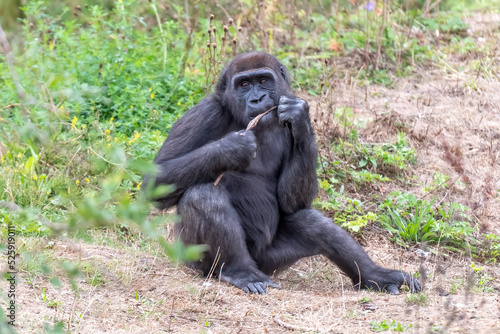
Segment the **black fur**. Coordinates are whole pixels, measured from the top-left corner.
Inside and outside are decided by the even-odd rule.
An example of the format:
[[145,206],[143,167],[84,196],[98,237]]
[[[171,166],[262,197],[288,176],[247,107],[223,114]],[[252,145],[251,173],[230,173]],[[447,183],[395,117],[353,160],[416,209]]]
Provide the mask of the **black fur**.
[[[175,184],[175,191],[157,200],[164,209],[176,205],[182,221],[176,226],[178,236],[187,244],[205,244],[209,246],[204,258],[192,265],[207,274],[215,261],[215,273],[222,279],[248,292],[265,293],[267,286],[277,287],[268,276],[276,270],[285,268],[301,258],[319,254],[326,256],[351,278],[353,285],[396,293],[402,284],[407,284],[412,291],[420,291],[420,283],[405,272],[382,268],[374,263],[365,252],[347,233],[317,211],[310,208],[317,193],[317,177],[316,173],[317,153],[314,134],[310,121],[307,103],[292,94],[286,68],[273,56],[263,53],[251,53],[236,56],[222,73],[214,94],[204,99],[182,117],[174,126],[155,159],[161,170],[155,180],[155,184]],[[253,131],[244,131],[250,119],[273,106],[279,107],[263,118]],[[221,173],[225,173],[218,185],[214,187],[214,182]]]

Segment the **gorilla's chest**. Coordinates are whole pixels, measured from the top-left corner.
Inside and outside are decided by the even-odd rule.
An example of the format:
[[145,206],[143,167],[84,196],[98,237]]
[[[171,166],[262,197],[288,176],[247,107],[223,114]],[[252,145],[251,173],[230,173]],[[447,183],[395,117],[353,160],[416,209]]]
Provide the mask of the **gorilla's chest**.
[[257,145],[257,152],[255,158],[245,170],[242,174],[256,174],[263,177],[271,179],[271,181],[275,181],[278,177],[285,157],[290,148],[289,138],[287,136],[287,132],[283,129],[278,127],[272,130],[266,131],[260,133],[256,133]]
[[290,149],[287,144],[287,137],[281,132],[269,132],[271,133],[262,134],[257,137],[257,152],[256,157],[244,171],[238,172],[228,172],[228,177],[224,176],[224,184],[229,192],[233,206],[239,214],[248,239],[254,240],[256,237],[264,243],[271,240],[274,235],[280,218],[278,196],[278,183],[283,163],[287,153]]

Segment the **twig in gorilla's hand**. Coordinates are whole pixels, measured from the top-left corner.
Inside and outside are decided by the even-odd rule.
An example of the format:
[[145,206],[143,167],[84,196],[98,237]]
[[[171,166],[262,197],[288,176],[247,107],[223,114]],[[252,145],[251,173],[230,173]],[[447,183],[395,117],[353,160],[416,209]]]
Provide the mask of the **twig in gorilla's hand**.
[[[248,123],[246,130],[247,131],[249,131],[256,127],[260,119],[269,113],[273,110],[277,108],[277,106],[273,106],[273,107],[262,113],[258,115]],[[224,172],[217,177],[217,178],[214,183],[214,186],[217,186],[224,174]]]

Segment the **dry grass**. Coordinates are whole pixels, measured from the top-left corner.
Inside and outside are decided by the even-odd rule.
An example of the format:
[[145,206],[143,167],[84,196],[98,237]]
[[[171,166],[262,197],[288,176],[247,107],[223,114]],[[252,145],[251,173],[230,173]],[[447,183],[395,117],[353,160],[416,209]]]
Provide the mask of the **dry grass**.
[[[415,332],[426,333],[432,324],[447,325],[449,332],[494,332],[500,330],[499,321],[500,302],[497,293],[466,293],[466,283],[453,294],[446,295],[454,285],[468,280],[467,259],[450,258],[437,262],[433,256],[422,261],[416,254],[397,249],[384,239],[374,236],[372,246],[366,248],[370,255],[385,266],[415,272],[420,262],[433,274],[426,282],[427,303],[423,306],[410,303],[406,294],[394,296],[364,291],[354,291],[347,278],[325,259],[316,257],[300,261],[288,270],[272,278],[282,286],[281,290],[271,289],[268,295],[249,295],[224,283],[199,277],[189,269],[176,267],[163,258],[159,258],[130,246],[120,250],[113,248],[83,244],[76,248],[71,244],[59,242],[53,247],[53,256],[91,264],[102,272],[103,284],[93,287],[86,278],[79,280],[79,292],[75,295],[67,283],[60,289],[53,288],[45,279],[36,278],[28,285],[23,278],[18,286],[19,299],[18,328],[20,333],[38,332],[45,322],[64,321],[71,333],[144,333],[146,327],[149,333],[171,332],[176,333],[278,333],[288,331],[330,333],[369,333],[370,321],[395,320],[405,325],[413,324]],[[41,291],[45,287],[48,299],[62,303],[54,308],[41,298]],[[366,304],[359,301],[363,298],[371,298]],[[495,268],[486,269],[493,276]]]

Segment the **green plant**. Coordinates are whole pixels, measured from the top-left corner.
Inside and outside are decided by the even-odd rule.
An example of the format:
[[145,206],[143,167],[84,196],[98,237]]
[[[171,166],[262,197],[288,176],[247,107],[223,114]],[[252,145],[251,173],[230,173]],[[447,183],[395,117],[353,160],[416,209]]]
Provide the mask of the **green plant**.
[[362,228],[367,225],[370,221],[373,221],[377,219],[377,215],[376,214],[372,212],[368,212],[367,214],[352,217],[356,219],[347,221],[341,224],[341,226],[346,228],[351,232],[359,233],[361,229]]
[[485,234],[483,235],[485,239],[484,243],[483,244],[484,248],[483,252],[487,263],[497,263],[499,258],[500,258],[500,236],[491,233],[489,234]]
[[368,303],[372,301],[372,298],[366,297],[364,297],[360,299],[356,302],[363,304],[364,304]]
[[391,232],[397,235],[396,242],[402,246],[407,247],[404,241],[410,242],[426,242],[431,237],[435,236],[432,230],[432,225],[435,221],[431,213],[433,205],[436,199],[436,198],[430,203],[421,200],[417,200],[413,211],[408,212],[404,217],[397,211],[387,208],[387,214],[381,216],[381,222],[384,227]]
[[437,31],[441,31],[442,33],[455,34],[459,34],[464,32],[467,28],[466,24],[460,17],[452,16],[446,17],[444,14],[443,16],[420,18],[418,20],[421,25],[428,30],[433,32]]
[[[2,189],[0,214],[1,230],[12,222],[20,238],[55,237],[62,233],[87,240],[93,237],[88,231],[96,228],[113,230],[118,226],[138,229],[150,243],[160,244],[164,254],[177,261],[197,258],[202,248],[186,248],[181,243],[169,244],[161,232],[163,222],[147,219],[151,206],[149,198],[167,189],[141,189],[143,174],[155,172],[150,163],[161,145],[172,123],[186,110],[197,102],[203,94],[203,76],[197,74],[203,65],[187,60],[185,64],[178,61],[185,53],[186,37],[178,21],[167,18],[159,21],[157,12],[146,22],[137,9],[141,4],[131,1],[117,2],[110,11],[99,5],[81,9],[81,20],[66,19],[67,8],[49,8],[49,0],[30,1],[24,8],[23,29],[18,32],[23,42],[11,61],[0,55],[0,83],[3,88],[0,100],[0,184]],[[21,248],[20,268],[32,275],[47,277],[54,286],[61,286],[60,276],[65,274],[76,292],[76,278],[82,275],[81,268],[73,262],[54,259],[44,252],[34,252]],[[99,270],[89,270],[88,282],[94,286],[104,283]],[[154,0],[147,8],[156,11]]]
[[384,320],[380,322],[371,321],[370,324],[372,330],[378,332],[386,331],[403,332],[414,327],[413,326],[412,324],[408,325],[403,325],[395,320],[390,321],[386,320]]
[[[390,143],[379,145],[359,143],[356,136],[350,141],[344,141],[340,139],[338,143],[332,146],[332,151],[352,166],[356,166],[362,169],[361,171],[356,170],[351,167],[343,174],[351,176],[354,181],[362,182],[383,181],[387,181],[390,179],[383,174],[396,174],[404,170],[410,165],[416,163],[415,151],[409,147],[404,132],[398,132],[394,145]],[[345,165],[338,165],[339,168]]]
[[52,326],[50,324],[46,323],[44,326],[45,333],[50,334],[62,334],[66,333],[65,330],[65,325],[63,321],[60,321],[58,322]]
[[459,280],[452,283],[449,291],[451,295],[452,294],[456,294],[460,288],[465,286],[465,281],[463,278]]
[[484,271],[484,267],[477,266],[473,261],[470,266],[474,274],[475,283],[474,288],[477,292],[491,292],[489,293],[495,292],[495,288],[489,285],[495,278],[488,275],[488,273]]
[[105,282],[104,278],[99,269],[97,268],[92,264],[87,262],[84,262],[80,264],[81,270],[87,277],[87,282],[93,286],[96,287],[104,284]]
[[[340,139],[338,143],[331,146],[335,153],[345,158],[346,162],[338,161],[328,162],[322,159],[318,168],[318,173],[321,178],[319,186],[328,196],[328,200],[315,200],[315,205],[323,210],[333,210],[335,222],[353,232],[358,232],[371,221],[377,219],[377,214],[372,212],[365,212],[362,203],[358,200],[352,199],[344,195],[344,181],[352,181],[360,187],[377,182],[391,181],[388,177],[373,172],[374,169],[384,171],[406,169],[406,163],[414,161],[415,157],[413,149],[409,148],[404,132],[398,133],[395,144],[387,144],[380,146],[374,146],[359,143],[350,114],[352,110],[348,108],[340,108],[335,111],[336,118],[343,123],[344,132],[349,134],[347,142]],[[338,184],[342,184],[339,190],[337,190]]]
[[427,295],[423,293],[416,293],[414,294],[407,294],[405,298],[407,303],[410,304],[416,305],[423,306],[427,305],[429,299]]
[[410,242],[415,243],[419,243],[426,242],[432,244],[438,244],[442,247],[454,251],[463,251],[472,247],[472,251],[476,252],[475,248],[471,245],[478,243],[473,236],[476,230],[467,219],[467,214],[468,208],[458,203],[442,204],[436,208],[432,208],[437,198],[437,196],[430,202],[416,198],[414,195],[397,192],[393,192],[378,208],[383,212],[378,214],[382,225],[394,235],[394,241],[406,248]]
[[[38,0],[29,2],[25,8],[24,33],[27,47],[26,52],[17,55],[17,63],[20,70],[19,78],[26,90],[26,94],[37,102],[52,103],[51,111],[59,115],[70,114],[70,120],[75,116],[89,124],[96,119],[106,121],[114,117],[116,128],[130,135],[134,130],[148,128],[166,130],[183,111],[195,103],[194,98],[202,93],[199,76],[191,77],[192,71],[186,71],[176,59],[181,58],[186,37],[178,23],[170,20],[148,27],[136,13],[137,2],[123,2],[109,13],[99,6],[92,6],[82,12],[90,23],[82,30],[82,24],[72,21],[63,21],[63,15],[47,15],[47,2]],[[16,90],[11,80],[5,80],[10,76],[0,76],[6,92],[0,98],[0,104],[5,105],[17,102]],[[164,49],[171,40],[174,44],[168,50]],[[149,36],[142,31],[147,28],[151,29]]]
[[44,287],[41,291],[41,294],[42,302],[46,303],[49,308],[56,308],[60,306],[61,304],[61,302],[51,299],[49,299],[48,294],[47,296],[46,290]]
[[433,175],[433,181],[423,189],[423,192],[426,193],[433,191],[438,188],[446,189],[448,185],[447,186],[447,181],[450,180],[448,176],[440,172],[435,172]]

